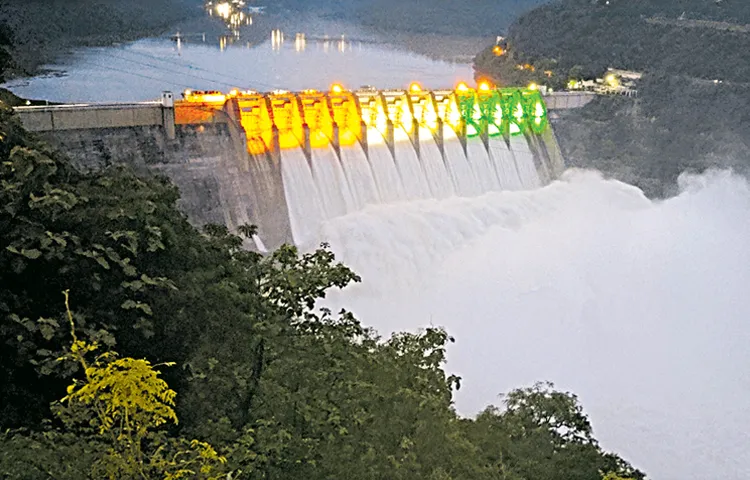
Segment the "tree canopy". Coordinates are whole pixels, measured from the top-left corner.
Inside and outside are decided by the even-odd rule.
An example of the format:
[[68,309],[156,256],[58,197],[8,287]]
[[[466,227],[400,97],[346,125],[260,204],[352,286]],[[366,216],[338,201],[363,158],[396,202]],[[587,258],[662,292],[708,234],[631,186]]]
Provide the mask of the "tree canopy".
[[575,396],[546,383],[509,393],[504,408],[490,408],[474,420],[457,416],[452,401],[460,379],[445,372],[446,350],[453,339],[440,327],[382,338],[347,313],[316,309],[314,304],[332,288],[342,288],[360,278],[338,261],[326,246],[305,254],[287,245],[265,256],[242,249],[242,235],[251,235],[255,228],[245,225],[236,236],[219,225],[196,230],[176,207],[179,191],[162,177],[141,177],[122,166],[86,173],[75,170],[65,156],[25,132],[9,108],[0,104],[0,319],[0,438],[0,471],[5,479],[166,478],[300,479],[536,480],[563,470],[570,480],[599,480],[606,474],[644,477],[624,460],[601,449]]

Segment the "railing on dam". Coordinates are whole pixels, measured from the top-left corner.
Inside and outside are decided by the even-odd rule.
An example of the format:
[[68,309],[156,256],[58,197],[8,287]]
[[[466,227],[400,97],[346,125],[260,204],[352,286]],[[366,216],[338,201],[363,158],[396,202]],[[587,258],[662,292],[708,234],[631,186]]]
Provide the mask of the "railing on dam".
[[326,92],[307,90],[300,92],[277,91],[269,93],[234,90],[228,93],[184,91],[182,100],[175,101],[171,92],[164,92],[161,101],[133,103],[82,104],[24,107],[15,108],[23,124],[29,131],[46,132],[64,130],[163,126],[168,138],[175,138],[175,129],[181,127],[198,127],[209,124],[228,124],[238,134],[244,137],[249,154],[261,154],[291,148],[302,148],[309,156],[311,149],[331,146],[335,149],[358,142],[366,148],[367,128],[375,128],[380,132],[388,145],[393,146],[394,136],[406,134],[418,145],[418,132],[427,128],[440,141],[444,126],[451,128],[462,141],[473,136],[487,138],[496,136],[509,137],[527,132],[540,133],[548,127],[547,111],[555,109],[578,108],[589,102],[595,96],[584,93],[558,93],[543,95],[536,89],[520,88],[495,88],[482,83],[475,90],[462,83],[452,90],[423,90],[417,83],[404,90],[386,90],[364,89],[349,91],[335,84]]
[[121,128],[141,126],[159,125],[164,126],[168,137],[174,138],[174,121],[173,98],[171,93],[165,91],[161,101],[130,103],[85,103],[60,105],[19,107],[15,108],[25,128],[30,131],[40,132],[64,130],[114,128]]

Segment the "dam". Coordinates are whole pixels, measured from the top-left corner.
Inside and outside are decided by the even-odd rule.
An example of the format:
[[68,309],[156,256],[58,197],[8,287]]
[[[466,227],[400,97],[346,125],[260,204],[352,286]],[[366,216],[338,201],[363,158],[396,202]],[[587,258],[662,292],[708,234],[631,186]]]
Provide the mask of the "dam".
[[229,92],[186,90],[179,101],[166,91],[160,101],[131,104],[81,104],[16,108],[24,126],[65,150],[80,168],[95,169],[118,163],[168,176],[181,190],[181,208],[193,224],[219,223],[235,232],[241,225],[252,224],[259,228],[252,247],[267,252],[286,242],[309,248],[320,242],[319,227],[329,220],[374,206],[396,202],[478,196],[493,191],[535,189],[560,176],[565,165],[548,119],[548,104],[573,109],[591,100],[588,96],[544,95],[534,88],[498,88],[481,82],[475,89],[462,83],[448,90],[424,90],[415,82],[405,89],[379,90],[370,87],[351,91],[336,83],[327,91],[314,90],[261,92],[233,90]]

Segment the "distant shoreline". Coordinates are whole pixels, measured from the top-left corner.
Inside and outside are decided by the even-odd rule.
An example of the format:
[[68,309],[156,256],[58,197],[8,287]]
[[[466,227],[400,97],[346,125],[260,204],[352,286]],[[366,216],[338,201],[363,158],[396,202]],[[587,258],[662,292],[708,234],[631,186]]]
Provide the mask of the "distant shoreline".
[[183,25],[204,21],[205,17],[201,0],[130,0],[103,8],[100,2],[93,0],[67,0],[63,2],[48,2],[44,0],[6,0],[0,7],[0,18],[12,31],[14,45],[12,53],[16,67],[9,72],[7,80],[39,75],[44,72],[43,65],[55,63],[67,54],[78,48],[109,46],[164,34]]

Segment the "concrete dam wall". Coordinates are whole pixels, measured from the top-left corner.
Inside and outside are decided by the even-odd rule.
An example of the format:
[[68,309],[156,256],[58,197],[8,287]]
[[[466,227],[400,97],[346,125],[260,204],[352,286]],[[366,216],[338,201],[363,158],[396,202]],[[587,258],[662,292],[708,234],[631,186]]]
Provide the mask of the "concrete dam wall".
[[24,125],[66,152],[80,168],[94,169],[113,164],[126,164],[141,172],[165,173],[181,191],[180,207],[193,224],[222,223],[234,232],[242,224],[255,224],[259,230],[253,246],[267,251],[287,242],[310,248],[320,242],[320,228],[330,219],[377,204],[457,196],[476,196],[490,191],[538,188],[559,176],[564,166],[541,96],[517,91],[470,92],[338,92],[334,94],[202,94],[197,98],[171,103],[171,94],[160,102],[140,106],[136,114],[131,109],[97,105],[54,107],[30,107],[17,109]]
[[259,235],[267,244],[276,246],[293,241],[286,211],[280,168],[272,166],[268,158],[248,154],[244,147],[244,138],[233,137],[230,126],[226,122],[196,126],[177,126],[174,139],[169,139],[162,126],[144,126],[109,128],[63,130],[39,133],[48,142],[66,152],[76,165],[84,169],[95,169],[115,164],[125,164],[142,173],[155,173],[167,175],[180,191],[179,207],[194,225],[201,226],[209,223],[226,225],[232,232],[245,223],[259,226]]

